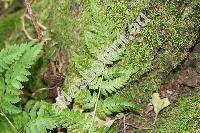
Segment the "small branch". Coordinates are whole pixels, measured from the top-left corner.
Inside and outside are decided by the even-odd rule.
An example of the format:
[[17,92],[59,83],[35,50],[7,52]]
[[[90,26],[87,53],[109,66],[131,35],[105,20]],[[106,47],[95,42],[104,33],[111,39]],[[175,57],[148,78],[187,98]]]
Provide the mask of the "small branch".
[[144,127],[138,126],[132,124],[126,123],[126,125],[130,126],[137,129],[148,130],[153,130],[153,128]]
[[[41,29],[46,30],[48,29],[38,21],[37,22]],[[25,14],[25,17],[30,20],[31,20],[31,17],[27,14]]]
[[22,30],[25,34],[28,39],[32,41],[37,42],[38,40],[37,39],[33,39],[28,32],[25,27],[25,19],[24,14],[21,18],[22,22]]
[[41,41],[43,37],[43,35],[37,20],[34,14],[33,13],[31,5],[32,0],[25,0],[24,2],[26,6],[26,11],[29,15],[34,26],[38,36],[38,39]]
[[126,133],[126,116],[124,114],[123,121],[123,133]]

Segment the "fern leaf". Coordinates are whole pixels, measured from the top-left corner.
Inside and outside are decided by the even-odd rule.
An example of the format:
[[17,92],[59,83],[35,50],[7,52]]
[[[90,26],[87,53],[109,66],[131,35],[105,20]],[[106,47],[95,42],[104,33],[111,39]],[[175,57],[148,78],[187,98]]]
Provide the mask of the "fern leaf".
[[0,132],[3,133],[14,133],[15,132],[13,128],[3,116],[2,118],[0,114]]
[[[105,119],[106,117],[107,116],[112,114],[115,113],[121,112],[125,110],[132,110],[137,111],[139,110],[139,106],[136,104],[132,102],[130,102],[130,99],[128,99],[117,94],[116,94],[112,96],[107,98],[104,100],[101,98],[99,98],[98,106],[97,110],[97,114],[100,118]],[[75,100],[75,102],[79,104],[83,109],[88,110],[93,110],[97,99],[97,95],[95,92],[92,96],[90,92],[91,91],[84,89],[86,90],[82,90],[78,97]]]
[[84,43],[88,49],[90,53],[91,54],[95,57],[99,56],[98,55],[98,53],[102,53],[105,51],[101,51],[109,47],[117,37],[118,33],[122,32],[120,30],[116,28],[116,23],[112,21],[106,16],[106,12],[104,11],[102,6],[97,2],[90,0],[88,1],[87,1],[89,6],[87,7],[86,8],[83,13],[84,25],[83,39]]
[[9,68],[15,61],[19,59],[25,51],[28,46],[25,44],[23,44],[19,46],[18,45],[14,45],[7,48],[3,48],[5,49],[1,50],[0,55],[0,73],[2,73],[6,70],[9,69]]
[[119,74],[120,76],[113,79],[113,78],[112,76],[109,80],[109,75],[110,73],[108,75],[108,72],[106,77],[108,80],[102,81],[102,84],[100,78],[97,78],[93,80],[93,81],[89,83],[89,89],[92,89],[97,90],[100,86],[101,83],[101,92],[104,96],[108,96],[108,94],[111,94],[119,90],[126,85],[131,76],[132,72],[128,70],[126,71],[125,71]]
[[99,107],[98,108],[97,113],[100,118],[105,119],[106,116],[109,115],[114,114],[112,113],[117,113],[121,112],[125,110],[131,110],[138,111],[139,108],[135,103],[131,102],[125,98],[121,97],[118,95],[114,95],[114,96],[106,98],[106,99],[99,103]]
[[26,127],[28,122],[30,121],[30,117],[28,113],[30,112],[23,111],[19,113],[12,116],[14,126],[15,126],[18,132],[25,132],[25,127]]
[[22,93],[21,89],[23,88],[22,82],[28,81],[28,80],[27,76],[31,74],[30,73],[27,69],[31,67],[35,61],[37,57],[37,55],[41,52],[42,48],[42,44],[40,44],[34,45],[33,43],[29,43],[27,44],[23,44],[19,46],[16,45],[8,47],[4,49],[0,52],[0,61],[3,65],[0,66],[0,73],[4,72],[6,70],[5,75],[1,75],[0,82],[0,100],[2,101],[0,104],[0,109],[1,109],[7,113],[18,113],[20,110],[12,104],[19,102],[20,101],[20,97],[19,97]]
[[42,118],[38,118],[35,120],[31,121],[26,129],[26,132],[29,133],[37,133],[35,132],[40,133],[47,133],[47,129],[51,129],[56,128],[56,124],[55,126],[56,122],[55,120],[52,116],[52,118],[46,118],[46,117],[44,118],[40,117]]
[[80,92],[78,97],[76,98],[75,99],[75,103],[76,103],[80,104],[83,109],[93,109],[97,98],[97,94],[95,93],[94,92],[93,97],[91,94],[89,90],[85,89],[84,90],[80,90],[82,91]]
[[[82,132],[80,133],[88,132],[88,130],[92,121],[92,116],[91,116],[88,114],[79,114],[81,113],[71,110],[67,109],[69,108],[61,109],[51,104],[44,102],[37,102],[32,109],[30,114],[31,118],[27,125],[26,130],[27,133],[36,133],[34,132],[41,133],[46,133],[47,131],[47,129],[52,129],[58,127],[65,127],[67,128],[69,132]],[[110,128],[108,127],[103,127],[101,128],[97,125],[99,124],[94,124],[93,129],[92,127],[92,132],[106,131]]]

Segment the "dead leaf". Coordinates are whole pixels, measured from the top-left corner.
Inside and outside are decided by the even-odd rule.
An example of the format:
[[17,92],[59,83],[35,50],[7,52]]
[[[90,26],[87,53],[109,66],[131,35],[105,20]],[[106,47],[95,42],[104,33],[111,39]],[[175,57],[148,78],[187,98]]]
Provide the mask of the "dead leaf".
[[[94,119],[95,123],[96,121],[100,127],[106,126],[109,127],[114,123],[115,119],[111,119],[110,117],[106,117],[106,119],[105,120],[101,120],[98,116],[95,116]],[[93,116],[94,116],[94,112],[95,111],[88,113]]]
[[146,112],[145,113],[147,114],[152,111],[153,111],[153,107],[152,103],[149,103],[146,107]]
[[154,93],[152,96],[152,99],[150,100],[153,105],[154,109],[154,111],[156,114],[157,115],[158,115],[160,111],[169,105],[170,105],[170,102],[168,98],[165,98],[161,99],[158,93]]
[[109,127],[113,124],[114,120],[112,120],[112,119],[107,117],[105,121],[100,119],[97,117],[96,117],[95,121],[97,121],[100,127],[107,126]]

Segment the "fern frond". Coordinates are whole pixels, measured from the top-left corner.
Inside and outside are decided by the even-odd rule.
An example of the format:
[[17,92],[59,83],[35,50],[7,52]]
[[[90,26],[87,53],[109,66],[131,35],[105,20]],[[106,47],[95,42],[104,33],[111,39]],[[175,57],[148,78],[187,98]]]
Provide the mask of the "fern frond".
[[0,73],[2,73],[6,70],[9,69],[9,68],[15,61],[19,59],[25,51],[27,47],[29,47],[28,45],[24,44],[20,45],[21,46],[17,45],[13,45],[7,48],[3,48],[5,49],[1,50],[0,55]]
[[103,53],[102,49],[103,50],[109,47],[113,42],[116,38],[119,32],[120,34],[121,30],[116,28],[116,23],[112,21],[106,16],[106,12],[103,10],[103,6],[97,2],[92,0],[90,0],[86,2],[89,6],[87,6],[83,13],[84,24],[83,41],[87,48],[90,53],[91,54],[95,57],[99,56],[98,55],[98,53]]
[[133,74],[137,72],[139,70],[137,68],[133,69],[127,69],[119,67],[112,67],[108,68],[105,68],[105,69],[102,74],[103,76],[106,80],[113,79],[118,78],[116,77],[122,76],[128,74]]
[[[104,75],[106,75],[106,78],[103,82],[102,80],[101,90],[101,94],[105,95],[103,96],[108,96],[108,94],[112,94],[112,93],[116,92],[126,85],[130,78],[132,73],[133,72],[129,70],[125,70],[117,73],[116,70],[112,71],[112,70],[110,71],[108,70],[104,72]],[[101,82],[100,78],[97,78],[95,79],[89,83],[89,89],[92,89],[97,90],[99,87],[101,83]],[[117,78],[114,78],[115,77]]]
[[[136,104],[130,101],[130,99],[128,99],[117,94],[116,94],[112,96],[107,98],[104,100],[101,98],[100,98],[98,103],[97,114],[100,118],[105,119],[107,115],[108,116],[111,115],[111,114],[121,112],[125,110],[132,110],[137,111],[139,110],[139,106]],[[92,96],[90,92],[91,91],[84,89],[86,90],[81,90],[81,92],[77,98],[75,99],[75,103],[78,103],[81,107],[82,108],[86,110],[93,110],[94,108],[97,97],[97,95],[95,92]]]
[[15,132],[13,128],[8,122],[5,118],[0,115],[0,132],[3,133],[14,133]]
[[120,95],[114,95],[112,96],[107,98],[101,102],[100,103],[98,108],[97,113],[98,114],[100,118],[105,119],[107,115],[110,115],[114,113],[118,113],[126,110],[137,111],[138,111],[139,107],[140,106],[136,106],[138,105],[134,103],[129,101],[129,100],[123,97],[120,97]]
[[80,90],[82,91],[80,92],[78,97],[76,98],[75,99],[75,103],[76,103],[80,104],[83,109],[94,109],[94,106],[97,98],[97,94],[95,92],[92,96],[89,90],[85,89],[82,89],[84,90]]
[[[26,132],[29,133],[36,133],[34,132],[41,133],[46,133],[47,131],[47,129],[53,129],[57,127],[65,127],[67,128],[69,132],[80,132],[82,133],[87,132],[92,121],[92,116],[91,116],[88,114],[80,114],[80,112],[76,112],[67,108],[63,109],[61,109],[57,107],[54,105],[44,102],[37,102],[30,112],[31,120],[28,124],[26,128]],[[110,127],[99,127],[98,124],[94,124],[93,129],[92,127],[92,132],[102,132],[102,131],[106,132],[109,128]]]
[[15,126],[18,132],[25,132],[25,129],[24,129],[29,121],[30,121],[30,117],[28,113],[30,112],[23,111],[17,114],[13,115],[12,114],[12,119],[13,123]]
[[[19,46],[12,46],[7,48],[0,52],[0,58],[2,58],[1,62],[4,62],[6,65],[6,67],[1,67],[2,72],[6,70],[5,75],[1,75],[0,80],[0,100],[2,101],[0,104],[0,109],[7,113],[16,113],[20,112],[19,108],[18,108],[12,104],[14,104],[20,101],[20,97],[19,97],[22,93],[21,89],[23,88],[22,82],[28,81],[28,80],[27,76],[31,74],[30,73],[27,69],[31,67],[36,59],[38,54],[41,52],[42,48],[42,44],[40,44],[34,45],[33,43],[29,43],[27,44],[23,44]],[[10,55],[5,55],[5,54],[9,54]]]

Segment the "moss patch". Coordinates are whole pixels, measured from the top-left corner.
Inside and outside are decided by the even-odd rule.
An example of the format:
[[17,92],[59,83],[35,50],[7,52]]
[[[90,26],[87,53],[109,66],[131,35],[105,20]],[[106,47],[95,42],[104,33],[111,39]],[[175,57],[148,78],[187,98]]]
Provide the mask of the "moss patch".
[[200,129],[200,115],[199,104],[200,104],[199,89],[198,92],[197,91],[195,95],[194,92],[190,95],[180,98],[176,103],[169,108],[163,111],[158,120],[158,132],[198,132],[196,131]]

